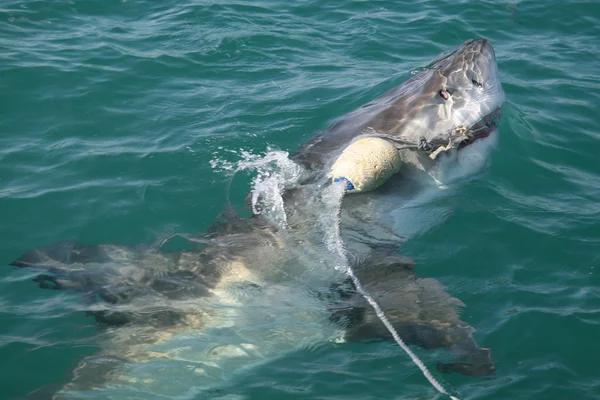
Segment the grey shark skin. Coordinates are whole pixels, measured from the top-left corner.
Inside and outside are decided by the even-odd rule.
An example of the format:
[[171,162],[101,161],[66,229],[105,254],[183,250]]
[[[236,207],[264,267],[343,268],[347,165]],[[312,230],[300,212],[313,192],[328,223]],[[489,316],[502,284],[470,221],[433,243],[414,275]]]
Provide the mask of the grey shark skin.
[[[340,151],[357,137],[373,132],[414,145],[401,150],[411,166],[389,185],[405,187],[413,174],[426,173],[438,162],[430,159],[423,143],[431,146],[448,141],[459,126],[475,133],[459,146],[465,147],[493,132],[504,99],[491,42],[484,39],[468,41],[407,81],[335,123],[303,145],[292,158],[310,173],[302,185],[283,194],[288,229],[279,229],[259,214],[246,219],[226,211],[205,236],[192,240],[192,250],[160,251],[153,246],[87,245],[68,240],[27,252],[11,265],[41,270],[35,280],[41,288],[82,292],[85,300],[79,309],[96,319],[100,331],[94,342],[102,351],[82,359],[67,380],[30,393],[27,398],[73,399],[94,397],[119,399],[140,396],[147,398],[219,398],[218,385],[230,380],[237,371],[281,357],[290,352],[342,339],[347,342],[392,337],[343,272],[332,268],[341,260],[323,245],[327,227],[332,221],[319,192],[327,169]],[[435,279],[417,277],[412,261],[396,253],[400,239],[377,222],[377,213],[362,212],[390,190],[384,187],[373,192],[344,198],[340,213],[340,230],[347,248],[347,261],[368,292],[374,297],[405,341],[428,349],[443,348],[457,356],[457,362],[437,365],[440,372],[457,372],[467,375],[488,375],[495,371],[489,350],[478,347],[472,335],[474,329],[460,319],[461,300],[451,297]]]
[[[494,122],[484,120],[489,116],[497,117],[505,100],[505,96],[501,85],[493,47],[487,38],[467,41],[448,55],[440,56],[420,72],[399,86],[392,89],[366,105],[336,121],[327,129],[309,140],[294,157],[295,161],[308,165],[317,170],[324,170],[351,141],[359,136],[375,132],[411,143],[419,143],[422,138],[428,143],[447,143],[452,131],[458,128],[473,128],[483,122],[483,126]],[[489,132],[482,128],[478,136],[484,136]]]

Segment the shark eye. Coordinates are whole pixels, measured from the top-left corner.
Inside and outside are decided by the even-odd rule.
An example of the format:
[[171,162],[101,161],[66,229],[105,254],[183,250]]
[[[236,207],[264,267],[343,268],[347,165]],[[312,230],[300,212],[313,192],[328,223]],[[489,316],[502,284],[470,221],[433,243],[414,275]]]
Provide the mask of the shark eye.
[[481,83],[475,79],[472,80],[473,85],[479,88],[481,88],[483,86],[482,83]]
[[451,94],[446,90],[445,89],[441,89],[439,92],[439,94],[444,100],[448,100]]

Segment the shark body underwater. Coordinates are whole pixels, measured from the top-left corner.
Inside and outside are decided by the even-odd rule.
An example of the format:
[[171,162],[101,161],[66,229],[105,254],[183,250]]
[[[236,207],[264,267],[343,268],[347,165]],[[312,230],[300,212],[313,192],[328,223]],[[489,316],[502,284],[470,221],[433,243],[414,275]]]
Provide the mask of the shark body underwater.
[[[447,349],[457,360],[436,365],[439,371],[475,376],[491,375],[495,370],[489,349],[479,347],[472,335],[475,329],[460,319],[461,301],[449,295],[437,280],[416,276],[413,261],[396,253],[403,239],[390,227],[393,211],[431,187],[433,171],[460,161],[463,154],[479,152],[479,143],[496,132],[504,98],[492,45],[486,39],[469,40],[448,54],[442,55],[407,81],[332,124],[329,128],[305,142],[289,160],[299,176],[273,201],[258,193],[254,215],[245,218],[226,211],[206,234],[191,242],[192,250],[163,251],[152,246],[90,245],[67,240],[29,251],[10,265],[39,270],[34,280],[43,288],[78,291],[84,296],[80,308],[97,321],[98,334],[94,339],[99,351],[80,360],[67,379],[29,393],[26,398],[76,399],[81,398],[222,398],[221,388],[242,371],[297,351],[325,343],[391,339],[391,335],[343,270],[333,268],[340,261],[348,264],[406,343],[429,349]],[[374,135],[396,144],[403,163],[401,170],[375,191],[342,196],[337,208],[330,206],[334,185],[327,173],[337,156],[356,138]],[[347,259],[341,261],[327,246],[333,224],[338,224]],[[260,212],[261,196],[263,209],[273,210],[275,202],[284,226],[273,222],[272,215]],[[443,154],[431,158],[433,152],[460,136],[455,147]]]

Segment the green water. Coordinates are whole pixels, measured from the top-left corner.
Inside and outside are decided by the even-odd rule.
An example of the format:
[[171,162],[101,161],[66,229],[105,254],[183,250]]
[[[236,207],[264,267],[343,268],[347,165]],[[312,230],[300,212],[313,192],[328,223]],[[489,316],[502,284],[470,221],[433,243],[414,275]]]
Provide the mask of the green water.
[[[465,304],[464,319],[477,328],[477,342],[492,348],[498,371],[491,379],[446,375],[442,380],[466,399],[590,399],[600,397],[599,339],[600,327],[599,250],[600,242],[600,177],[597,111],[600,100],[600,9],[595,1],[450,2],[414,1],[278,1],[253,2],[77,0],[67,1],[3,0],[0,9],[0,258],[5,266],[0,269],[0,398],[9,399],[61,379],[80,357],[96,349],[78,343],[96,332],[91,320],[71,310],[79,298],[71,293],[38,289],[29,272],[7,266],[26,250],[63,239],[76,239],[82,242],[132,244],[151,242],[171,231],[193,233],[205,230],[225,205],[229,175],[212,168],[211,159],[239,160],[240,148],[258,155],[271,147],[291,151],[331,122],[408,78],[412,69],[425,65],[437,54],[472,37],[487,37],[494,44],[507,101],[498,144],[490,168],[451,195],[452,213],[444,223],[407,243],[401,251],[419,262],[418,274],[438,279]],[[253,399],[430,399],[436,394],[407,356],[391,342],[331,347],[292,355],[246,373],[235,389]],[[242,202],[249,185],[235,185],[232,200]],[[434,367],[437,353],[417,350],[428,366]]]

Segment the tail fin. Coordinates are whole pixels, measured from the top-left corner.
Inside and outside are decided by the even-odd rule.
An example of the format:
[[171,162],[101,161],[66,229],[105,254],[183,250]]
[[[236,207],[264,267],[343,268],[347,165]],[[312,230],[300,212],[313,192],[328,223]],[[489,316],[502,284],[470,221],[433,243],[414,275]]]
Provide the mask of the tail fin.
[[51,245],[37,248],[26,253],[18,259],[10,264],[18,267],[37,267],[47,269],[51,271],[65,269],[67,265],[91,263],[103,263],[111,261],[110,257],[105,252],[101,247],[83,244],[73,241],[61,241]]
[[94,274],[98,272],[99,267],[111,263],[112,259],[103,247],[83,244],[70,240],[55,243],[51,245],[37,248],[26,253],[16,260],[9,264],[18,267],[25,267],[43,270],[46,273],[40,273],[33,281],[38,283],[41,288],[50,289],[73,289],[84,292],[89,292],[99,289],[103,283],[93,279]]

